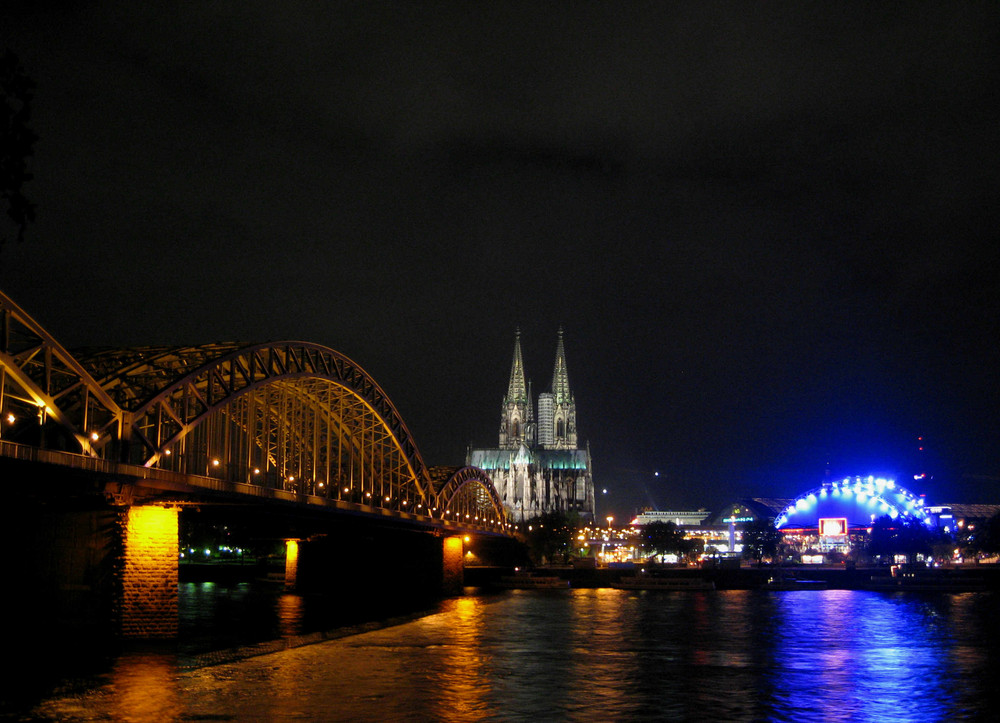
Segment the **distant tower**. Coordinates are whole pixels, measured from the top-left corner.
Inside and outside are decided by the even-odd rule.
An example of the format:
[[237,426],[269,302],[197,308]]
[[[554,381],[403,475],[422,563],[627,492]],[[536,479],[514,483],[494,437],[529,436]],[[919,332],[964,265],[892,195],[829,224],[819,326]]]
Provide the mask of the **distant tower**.
[[569,386],[563,338],[563,328],[559,327],[556,354],[553,374],[551,395],[552,399],[551,442],[544,446],[549,449],[575,449],[577,445],[575,402]]
[[569,387],[562,327],[559,328],[551,390],[538,395],[536,418],[530,382],[526,382],[520,339],[520,329],[516,330],[514,352],[507,392],[502,404],[498,445],[497,449],[470,449],[466,463],[481,468],[489,474],[505,506],[520,520],[551,512],[575,513],[586,519],[593,520],[595,500],[589,447],[578,448],[575,401]]
[[517,449],[522,445],[531,446],[534,442],[534,423],[529,388],[525,381],[519,328],[516,332],[515,346],[507,395],[503,400],[499,438],[499,448],[504,449]]

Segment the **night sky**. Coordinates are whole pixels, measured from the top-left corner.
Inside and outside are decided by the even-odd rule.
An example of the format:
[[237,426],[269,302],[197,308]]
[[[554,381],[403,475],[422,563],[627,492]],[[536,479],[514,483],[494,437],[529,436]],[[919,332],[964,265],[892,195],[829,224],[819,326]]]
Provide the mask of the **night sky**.
[[297,339],[327,345],[353,358],[375,378],[400,410],[428,464],[462,464],[467,446],[495,446],[517,327],[536,395],[550,385],[558,330],[563,325],[570,382],[577,404],[580,437],[591,444],[600,515],[626,516],[639,506],[712,508],[739,496],[791,496],[819,484],[826,475],[932,473],[934,479],[911,488],[935,502],[1000,502],[1000,177],[1000,5],[993,3],[546,3],[245,2],[5,3],[0,13],[0,46],[13,49],[36,84],[32,126],[38,136],[26,193],[38,209],[25,240],[0,250],[0,287],[68,347]]

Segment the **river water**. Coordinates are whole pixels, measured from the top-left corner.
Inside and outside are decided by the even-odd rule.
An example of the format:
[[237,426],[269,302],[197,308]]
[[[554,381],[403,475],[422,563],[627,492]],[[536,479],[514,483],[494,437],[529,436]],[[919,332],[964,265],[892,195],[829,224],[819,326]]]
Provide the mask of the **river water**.
[[307,634],[307,600],[278,594],[256,609],[276,626],[275,641],[246,642],[240,650],[210,651],[205,630],[217,626],[222,641],[239,643],[238,621],[248,607],[249,589],[187,584],[181,586],[183,625],[193,642],[182,650],[121,654],[101,674],[60,687],[18,719],[49,721],[258,721],[607,721],[611,720],[832,721],[910,721],[997,720],[994,708],[1000,659],[1000,596],[996,593],[890,593],[842,590],[665,592],[582,589],[559,591],[512,591],[450,599],[426,614],[392,625],[304,645],[321,638]]

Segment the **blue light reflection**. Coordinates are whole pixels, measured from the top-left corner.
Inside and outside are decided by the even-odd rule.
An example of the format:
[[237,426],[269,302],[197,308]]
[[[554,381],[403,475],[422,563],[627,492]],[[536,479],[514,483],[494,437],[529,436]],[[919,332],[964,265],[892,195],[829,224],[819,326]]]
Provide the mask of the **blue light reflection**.
[[962,665],[957,664],[954,633],[937,610],[937,605],[950,605],[958,595],[932,599],[843,590],[789,592],[780,596],[776,611],[782,632],[775,641],[774,662],[768,687],[774,691],[774,708],[770,719],[793,720],[810,708],[822,712],[828,720],[879,720],[910,721],[944,720],[962,706],[955,698],[968,681],[962,679]]

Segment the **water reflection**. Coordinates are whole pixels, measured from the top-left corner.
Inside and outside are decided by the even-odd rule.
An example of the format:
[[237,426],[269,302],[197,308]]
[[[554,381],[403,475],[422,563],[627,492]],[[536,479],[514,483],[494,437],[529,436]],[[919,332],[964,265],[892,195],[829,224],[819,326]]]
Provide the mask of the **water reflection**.
[[913,721],[940,720],[962,708],[954,697],[962,688],[960,667],[952,654],[954,632],[967,622],[947,612],[948,605],[960,595],[933,596],[929,599],[900,594],[894,596],[867,592],[829,590],[816,592],[788,592],[783,595],[780,610],[782,628],[773,641],[778,663],[769,674],[774,686],[773,714],[776,719],[791,719],[811,705],[820,704],[830,714],[843,719]]
[[119,657],[110,676],[115,695],[111,698],[114,721],[149,721],[160,720],[179,707],[179,693],[176,686],[177,666],[173,656],[157,653],[134,653]]
[[278,598],[277,607],[280,636],[285,637],[292,637],[304,633],[303,624],[305,606],[303,598],[298,595],[285,593]]
[[[39,720],[120,720],[263,719],[499,721],[568,720],[758,720],[797,721],[818,716],[832,720],[966,720],[986,713],[1000,642],[997,597],[990,593],[920,596],[851,591],[785,591],[636,592],[605,590],[521,591],[446,601],[437,613],[391,628],[225,664],[180,671],[170,658],[136,656],[120,659],[108,684],[86,695],[57,697],[34,713]],[[301,633],[311,600],[284,594],[273,599],[274,613],[289,636]]]
[[465,721],[477,719],[488,706],[484,696],[489,687],[488,682],[489,669],[483,655],[488,651],[482,644],[482,634],[485,627],[482,603],[474,598],[460,598],[453,601],[448,623],[444,630],[445,636],[440,642],[431,644],[441,646],[442,670],[436,681],[428,680],[426,684],[440,686],[440,695],[433,696],[434,718],[441,721]]

